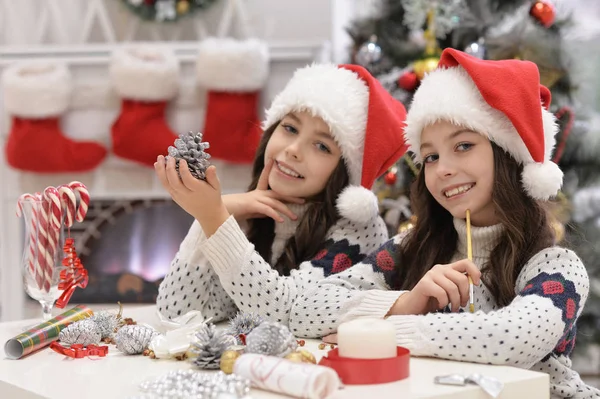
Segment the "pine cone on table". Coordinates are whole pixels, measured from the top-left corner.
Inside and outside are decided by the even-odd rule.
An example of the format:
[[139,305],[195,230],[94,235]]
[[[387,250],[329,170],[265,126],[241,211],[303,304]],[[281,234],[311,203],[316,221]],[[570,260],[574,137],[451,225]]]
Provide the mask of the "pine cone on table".
[[100,343],[101,339],[101,333],[96,323],[88,318],[88,319],[81,320],[71,324],[64,328],[59,334],[58,338],[60,342],[66,345],[81,344],[87,346],[92,344],[96,345]]
[[283,357],[296,350],[298,345],[297,341],[287,326],[276,322],[265,321],[251,331],[246,338],[246,352],[266,355],[270,356]]
[[214,324],[203,324],[196,332],[189,351],[197,356],[193,363],[198,367],[202,369],[218,369],[220,366],[221,355],[230,347],[236,344],[236,339],[231,335],[223,331],[217,331]]
[[180,135],[178,139],[176,139],[173,146],[168,147],[168,151],[169,157],[175,158],[176,162],[176,169],[179,175],[179,161],[183,159],[187,162],[191,174],[197,179],[205,180],[205,172],[209,165],[210,154],[206,153],[205,150],[209,148],[209,143],[202,142],[202,133],[198,133],[189,132],[189,133]]
[[129,355],[140,354],[146,349],[154,337],[159,334],[157,331],[152,328],[141,325],[127,325],[120,328],[116,334],[114,339],[117,349],[124,353]]

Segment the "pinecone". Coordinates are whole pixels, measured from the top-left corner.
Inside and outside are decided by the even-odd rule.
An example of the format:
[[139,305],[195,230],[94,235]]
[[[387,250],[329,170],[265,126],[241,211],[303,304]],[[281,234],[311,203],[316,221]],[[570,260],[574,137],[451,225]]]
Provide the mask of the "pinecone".
[[192,175],[197,179],[205,179],[205,172],[209,164],[210,155],[204,151],[209,148],[209,143],[202,142],[202,133],[198,133],[188,132],[190,133],[180,135],[178,139],[175,139],[174,146],[168,146],[168,155],[176,159],[176,169],[179,175],[179,161],[182,159],[186,161]]
[[152,328],[140,325],[128,325],[119,329],[115,336],[114,340],[118,350],[126,354],[132,355],[135,354],[141,354],[148,346],[153,338],[159,334],[159,333]]
[[89,318],[96,323],[101,334],[101,339],[112,338],[119,324],[120,316],[119,316],[107,311],[100,311]]
[[230,319],[229,333],[238,339],[239,344],[239,336],[243,334],[243,335],[247,335],[265,320],[260,315],[250,312],[248,313],[238,312],[234,318]]
[[236,344],[236,339],[231,335],[223,331],[216,331],[215,324],[203,324],[196,332],[189,351],[197,356],[193,363],[198,367],[202,369],[218,369],[220,366],[220,359],[222,354],[231,346]]
[[298,344],[295,338],[288,328],[284,325],[276,322],[265,321],[250,332],[246,338],[246,352],[266,355],[271,356],[283,357],[296,350]]
[[101,333],[96,323],[88,318],[88,319],[81,320],[69,325],[60,332],[58,338],[62,343],[67,345],[80,344],[87,346],[93,344],[99,344],[101,340]]

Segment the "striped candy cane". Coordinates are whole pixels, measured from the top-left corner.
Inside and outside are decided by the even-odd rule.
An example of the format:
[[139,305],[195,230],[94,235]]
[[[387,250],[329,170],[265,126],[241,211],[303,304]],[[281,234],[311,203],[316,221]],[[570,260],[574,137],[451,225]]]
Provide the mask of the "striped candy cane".
[[67,228],[72,227],[76,217],[77,198],[73,190],[67,185],[62,185],[57,188],[60,195],[63,211],[65,217],[64,221]]
[[43,197],[46,203],[45,207],[46,209],[44,220],[42,227],[43,233],[46,239],[45,246],[46,263],[44,288],[49,292],[52,283],[55,265],[55,256],[58,250],[58,243],[60,235],[60,230],[62,223],[62,209],[59,191],[54,187],[47,187],[44,191]]
[[33,194],[25,193],[18,198],[16,212],[17,217],[22,217],[23,213],[23,204],[26,202],[32,202],[31,209],[31,213],[29,223],[29,244],[26,250],[28,255],[28,265],[30,272],[37,284],[37,288],[41,290],[44,284],[44,274],[43,269],[38,260],[37,255],[39,215],[38,214],[39,209],[36,208],[36,203],[39,204],[40,198],[39,194],[35,195]]
[[67,185],[75,192],[79,194],[80,200],[79,206],[77,207],[76,220],[79,222],[83,222],[87,213],[89,206],[90,201],[90,197],[89,192],[86,186],[82,183],[77,181],[72,182]]

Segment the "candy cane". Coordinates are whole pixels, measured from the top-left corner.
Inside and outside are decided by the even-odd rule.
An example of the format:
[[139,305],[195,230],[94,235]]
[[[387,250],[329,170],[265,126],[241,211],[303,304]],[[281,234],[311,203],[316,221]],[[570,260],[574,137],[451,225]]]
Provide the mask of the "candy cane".
[[60,230],[62,223],[62,209],[59,191],[54,187],[47,187],[44,191],[43,196],[48,207],[43,219],[45,223],[43,224],[42,229],[46,239],[45,247],[46,251],[46,276],[44,288],[49,291],[52,284],[55,264],[55,255],[58,249],[58,245]]
[[22,217],[23,213],[23,203],[27,201],[33,202],[31,209],[31,213],[29,223],[29,244],[27,249],[28,257],[28,264],[31,274],[34,276],[38,289],[42,290],[43,284],[43,270],[38,260],[36,255],[38,236],[38,211],[35,206],[36,202],[39,203],[40,197],[36,195],[25,193],[18,198],[16,210],[17,217]]
[[67,185],[62,185],[58,187],[58,188],[63,208],[63,212],[65,216],[65,226],[68,228],[72,227],[76,217],[77,198],[75,194],[71,188]]
[[79,222],[83,222],[87,213],[90,201],[90,196],[86,186],[82,183],[77,181],[72,182],[67,185],[75,192],[78,193],[80,197],[80,201],[79,205],[77,209],[76,220]]

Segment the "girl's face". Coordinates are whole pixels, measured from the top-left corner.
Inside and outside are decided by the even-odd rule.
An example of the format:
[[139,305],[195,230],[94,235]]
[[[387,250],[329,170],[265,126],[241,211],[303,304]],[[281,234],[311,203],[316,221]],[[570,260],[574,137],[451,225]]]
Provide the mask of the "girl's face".
[[480,134],[445,121],[440,121],[426,127],[422,132],[420,153],[423,160],[426,187],[438,203],[452,214],[456,218],[466,218],[466,209],[470,209],[472,224],[476,226],[489,226],[498,223],[492,201],[492,195],[494,180],[494,159],[493,150],[490,142],[487,138]]
[[304,198],[309,198],[321,192],[325,187],[332,173],[340,161],[341,157],[341,150],[332,137],[328,126],[322,119],[305,112],[294,112],[286,115],[274,131],[267,145],[265,153],[265,165],[271,157],[275,162],[269,176],[269,184],[272,190],[282,195]]

